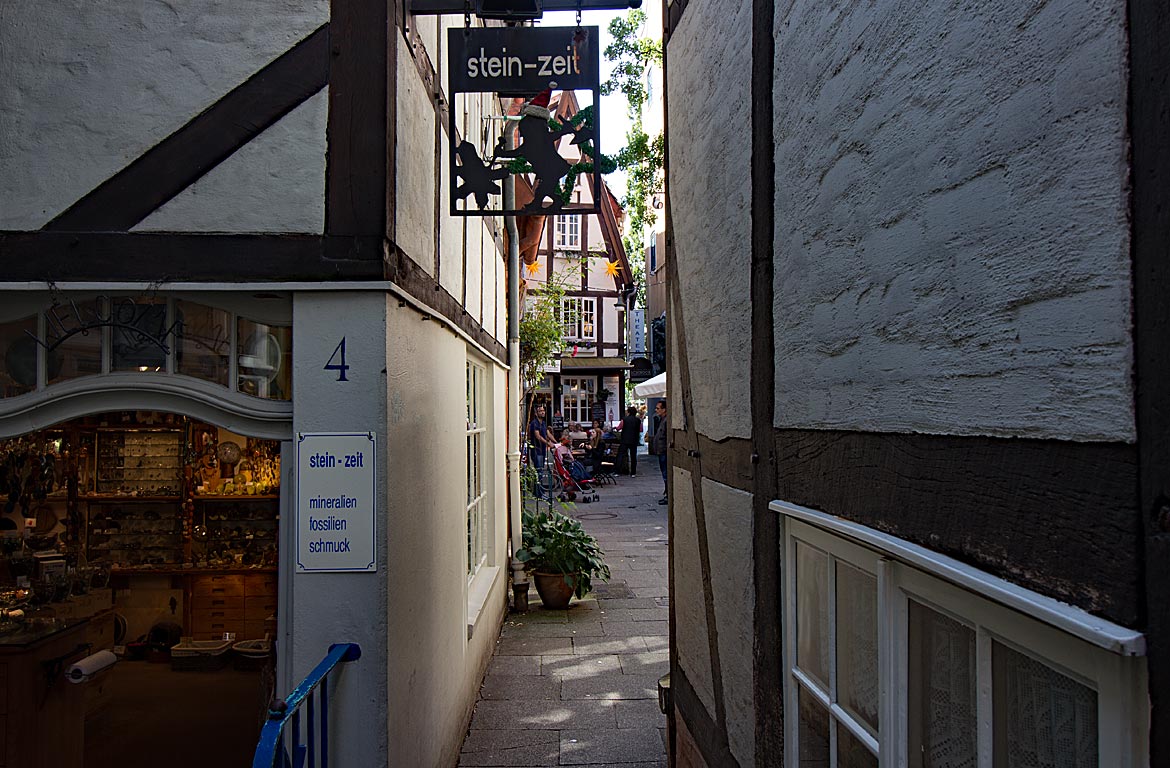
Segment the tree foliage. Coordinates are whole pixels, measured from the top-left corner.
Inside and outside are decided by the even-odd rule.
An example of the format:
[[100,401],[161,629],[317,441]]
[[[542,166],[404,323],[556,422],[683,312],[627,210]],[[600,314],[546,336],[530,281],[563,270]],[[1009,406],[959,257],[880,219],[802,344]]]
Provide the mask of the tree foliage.
[[[620,92],[626,97],[631,126],[626,135],[626,144],[615,157],[616,165],[627,174],[627,190],[622,202],[628,217],[624,241],[626,252],[631,255],[643,253],[644,232],[655,224],[656,214],[652,206],[653,197],[662,192],[665,151],[664,137],[660,134],[652,137],[645,132],[642,114],[649,97],[646,85],[646,75],[652,67],[661,67],[663,58],[662,41],[642,35],[647,15],[643,11],[635,9],[612,20],[608,29],[613,41],[603,51],[607,60],[615,64],[611,77],[601,86],[602,93],[606,95]],[[632,259],[636,264],[633,277],[637,286],[639,305],[645,306],[645,287],[644,270],[639,260]]]

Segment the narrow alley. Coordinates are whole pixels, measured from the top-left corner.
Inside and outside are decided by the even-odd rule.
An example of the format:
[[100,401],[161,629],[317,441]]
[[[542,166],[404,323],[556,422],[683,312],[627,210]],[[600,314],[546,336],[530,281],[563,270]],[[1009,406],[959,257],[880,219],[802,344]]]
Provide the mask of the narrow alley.
[[668,562],[667,507],[658,504],[662,481],[655,471],[635,478],[619,477],[618,484],[601,486],[599,503],[569,505],[569,510],[600,543],[613,576],[608,583],[595,583],[594,590],[585,600],[574,600],[566,610],[545,610],[533,589],[529,612],[508,615],[481,690],[459,762],[460,766],[666,766],[665,720],[658,703],[658,679],[668,672]]

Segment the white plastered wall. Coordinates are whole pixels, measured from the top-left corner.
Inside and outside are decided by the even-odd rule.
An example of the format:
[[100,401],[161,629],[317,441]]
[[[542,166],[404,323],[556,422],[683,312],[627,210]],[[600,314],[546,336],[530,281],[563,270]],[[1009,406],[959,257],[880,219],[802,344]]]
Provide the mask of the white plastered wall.
[[[36,230],[180,127],[328,20],[328,0],[254,0],[243,15],[235,5],[209,0],[170,3],[155,0],[133,3],[95,3],[72,0],[49,2],[10,0],[0,4],[0,145],[0,229]],[[306,136],[294,146],[284,147],[280,156],[308,168],[321,168],[325,137],[318,108],[312,114],[278,130]],[[284,222],[317,221],[323,197],[291,191],[266,200],[266,210],[284,231],[313,231],[291,228]],[[273,174],[272,166],[262,164],[242,175]],[[290,182],[300,179],[297,174],[280,177]],[[273,159],[276,155],[261,152],[258,157]],[[323,174],[315,192],[323,190]],[[265,221],[262,212],[251,221]],[[171,221],[181,227],[183,218]]]
[[675,324],[685,323],[695,424],[690,426],[714,440],[750,436],[750,259],[751,255],[750,176],[751,139],[750,98],[751,46],[746,44],[743,31],[751,28],[752,4],[744,0],[699,0],[689,3],[667,46],[671,76],[668,86],[670,136],[668,147],[671,176],[682,181],[670,187],[674,246],[682,304],[671,308]]
[[[387,419],[386,374],[387,297],[382,291],[297,293],[293,298],[294,432],[375,432],[377,436],[377,532],[377,573],[296,573],[294,557],[282,557],[282,579],[291,586],[291,615],[284,618],[292,633],[292,647],[280,651],[291,656],[292,684],[300,680],[319,662],[333,642],[357,642],[362,648],[362,659],[342,667],[330,697],[332,762],[341,765],[386,765],[389,752],[384,707],[388,694],[386,660],[392,647],[386,627],[395,621],[388,611],[390,585],[398,582],[400,573],[424,572],[426,564],[392,558],[393,551],[385,542],[394,541],[397,534],[390,512],[399,498],[392,471],[395,444],[404,438]],[[340,382],[336,372],[323,370],[343,336],[346,340],[347,381]],[[297,525],[294,505],[288,526]]]
[[777,14],[775,76],[776,201],[775,279],[776,427],[1133,441],[1132,365],[1126,121],[1127,70],[1124,4],[1061,0],[1040,4],[994,0],[972,8],[924,11],[922,4],[902,1],[854,6],[830,15],[823,4],[804,0]]
[[391,438],[387,452],[390,494],[388,551],[392,589],[389,594],[388,641],[389,710],[383,713],[393,751],[390,765],[452,765],[457,757],[484,668],[490,659],[504,610],[507,564],[505,544],[506,506],[504,475],[503,370],[487,362],[493,387],[492,468],[484,475],[493,509],[493,547],[488,564],[501,567],[485,611],[471,638],[467,638],[465,383],[466,343],[454,333],[410,308],[390,302],[387,347],[387,379]]

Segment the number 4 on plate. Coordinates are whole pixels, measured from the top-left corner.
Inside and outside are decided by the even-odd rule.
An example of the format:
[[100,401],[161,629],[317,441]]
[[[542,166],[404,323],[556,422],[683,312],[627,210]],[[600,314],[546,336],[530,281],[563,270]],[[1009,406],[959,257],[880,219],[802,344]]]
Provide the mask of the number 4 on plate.
[[[337,381],[347,381],[346,372],[350,366],[347,365],[345,360],[346,350],[346,342],[345,337],[343,337],[331,356],[323,370],[334,370],[338,371],[338,377]],[[340,354],[340,362],[335,362],[339,356]]]

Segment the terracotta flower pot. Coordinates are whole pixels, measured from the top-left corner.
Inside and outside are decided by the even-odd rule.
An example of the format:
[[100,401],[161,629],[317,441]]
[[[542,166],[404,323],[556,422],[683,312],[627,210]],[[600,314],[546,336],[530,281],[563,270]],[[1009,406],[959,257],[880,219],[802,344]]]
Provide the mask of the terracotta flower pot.
[[535,571],[533,575],[536,589],[546,609],[564,609],[569,605],[576,585],[577,574],[545,573]]

